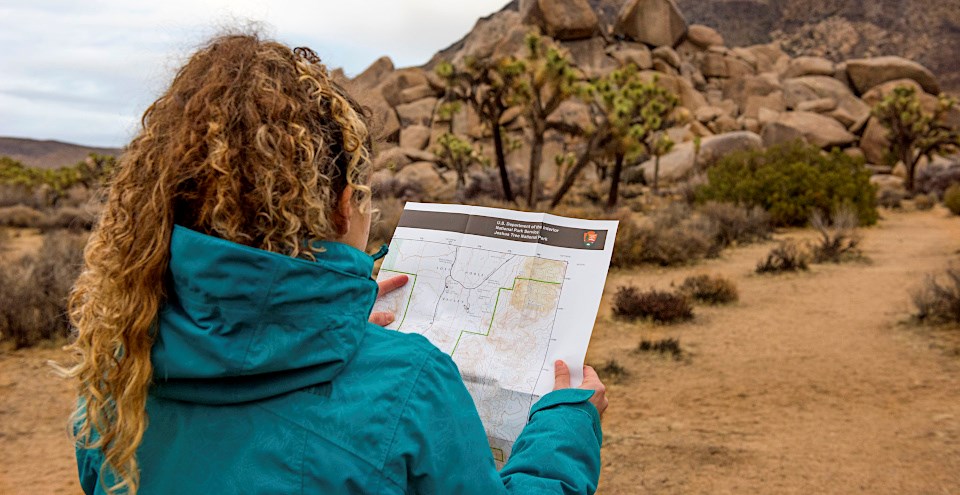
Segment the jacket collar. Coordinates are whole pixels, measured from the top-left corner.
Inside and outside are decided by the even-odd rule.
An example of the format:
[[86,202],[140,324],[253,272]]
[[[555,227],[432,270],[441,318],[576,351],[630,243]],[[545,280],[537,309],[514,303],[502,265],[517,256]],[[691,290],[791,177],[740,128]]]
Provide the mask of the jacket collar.
[[374,260],[360,250],[335,242],[322,242],[315,261],[294,258],[245,246],[176,226],[171,237],[168,300],[158,316],[156,336],[152,352],[154,371],[153,395],[177,400],[213,404],[234,403],[261,399],[332,380],[344,367],[359,347],[365,325],[376,296],[377,284],[370,278]]

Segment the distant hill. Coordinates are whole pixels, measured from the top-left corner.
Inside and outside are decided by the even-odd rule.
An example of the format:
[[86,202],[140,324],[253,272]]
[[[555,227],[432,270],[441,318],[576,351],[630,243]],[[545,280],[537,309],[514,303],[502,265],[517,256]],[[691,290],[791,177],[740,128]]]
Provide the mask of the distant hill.
[[114,156],[118,156],[122,150],[118,148],[102,148],[85,146],[57,141],[49,140],[43,141],[21,138],[0,137],[0,156],[6,156],[12,158],[32,167],[45,168],[56,168],[73,165],[85,159],[91,153]]
[[867,56],[896,55],[915,60],[931,69],[940,79],[943,89],[960,93],[960,0],[871,0],[861,1],[839,0],[676,0],[688,21],[714,27],[723,35],[730,46],[742,46],[773,41],[781,42],[785,51],[794,56],[805,55],[821,56],[837,61]]

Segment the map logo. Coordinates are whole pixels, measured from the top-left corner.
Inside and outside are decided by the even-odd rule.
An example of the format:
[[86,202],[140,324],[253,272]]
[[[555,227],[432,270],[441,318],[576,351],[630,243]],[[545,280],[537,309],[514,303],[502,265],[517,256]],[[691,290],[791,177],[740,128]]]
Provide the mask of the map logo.
[[590,247],[594,245],[597,241],[598,235],[595,231],[586,231],[583,236],[583,241],[585,246]]

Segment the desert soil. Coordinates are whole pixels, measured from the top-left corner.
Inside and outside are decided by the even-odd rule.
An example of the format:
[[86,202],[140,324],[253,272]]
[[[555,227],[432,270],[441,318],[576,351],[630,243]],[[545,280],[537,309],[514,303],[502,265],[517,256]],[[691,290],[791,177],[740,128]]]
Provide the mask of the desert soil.
[[[611,272],[587,361],[599,366],[613,359],[629,372],[617,382],[608,376],[610,407],[604,419],[602,494],[664,493],[668,494],[783,493],[958,494],[960,485],[960,329],[935,330],[906,323],[910,314],[909,289],[918,287],[924,276],[960,261],[960,220],[939,208],[929,212],[886,212],[879,226],[865,230],[863,247],[869,262],[840,265],[814,265],[809,273],[780,276],[753,275],[754,264],[772,247],[769,243],[727,251],[722,258],[679,269],[647,269]],[[72,401],[69,385],[54,375],[45,361],[66,359],[61,350],[46,348],[0,353],[0,487],[0,493],[79,493],[66,423]],[[613,320],[609,304],[618,285],[666,288],[691,274],[721,274],[734,280],[740,289],[740,302],[727,307],[697,307],[694,321],[673,327]],[[642,338],[678,337],[685,354],[681,360],[632,352]],[[789,232],[781,236],[808,236],[809,232]]]

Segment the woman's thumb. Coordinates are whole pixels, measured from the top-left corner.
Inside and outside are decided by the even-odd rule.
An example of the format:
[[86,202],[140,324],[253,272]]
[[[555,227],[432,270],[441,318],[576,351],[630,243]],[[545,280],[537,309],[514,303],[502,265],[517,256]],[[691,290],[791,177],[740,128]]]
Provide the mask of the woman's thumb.
[[557,360],[555,363],[555,379],[554,390],[570,388],[570,372],[568,366],[561,360]]

